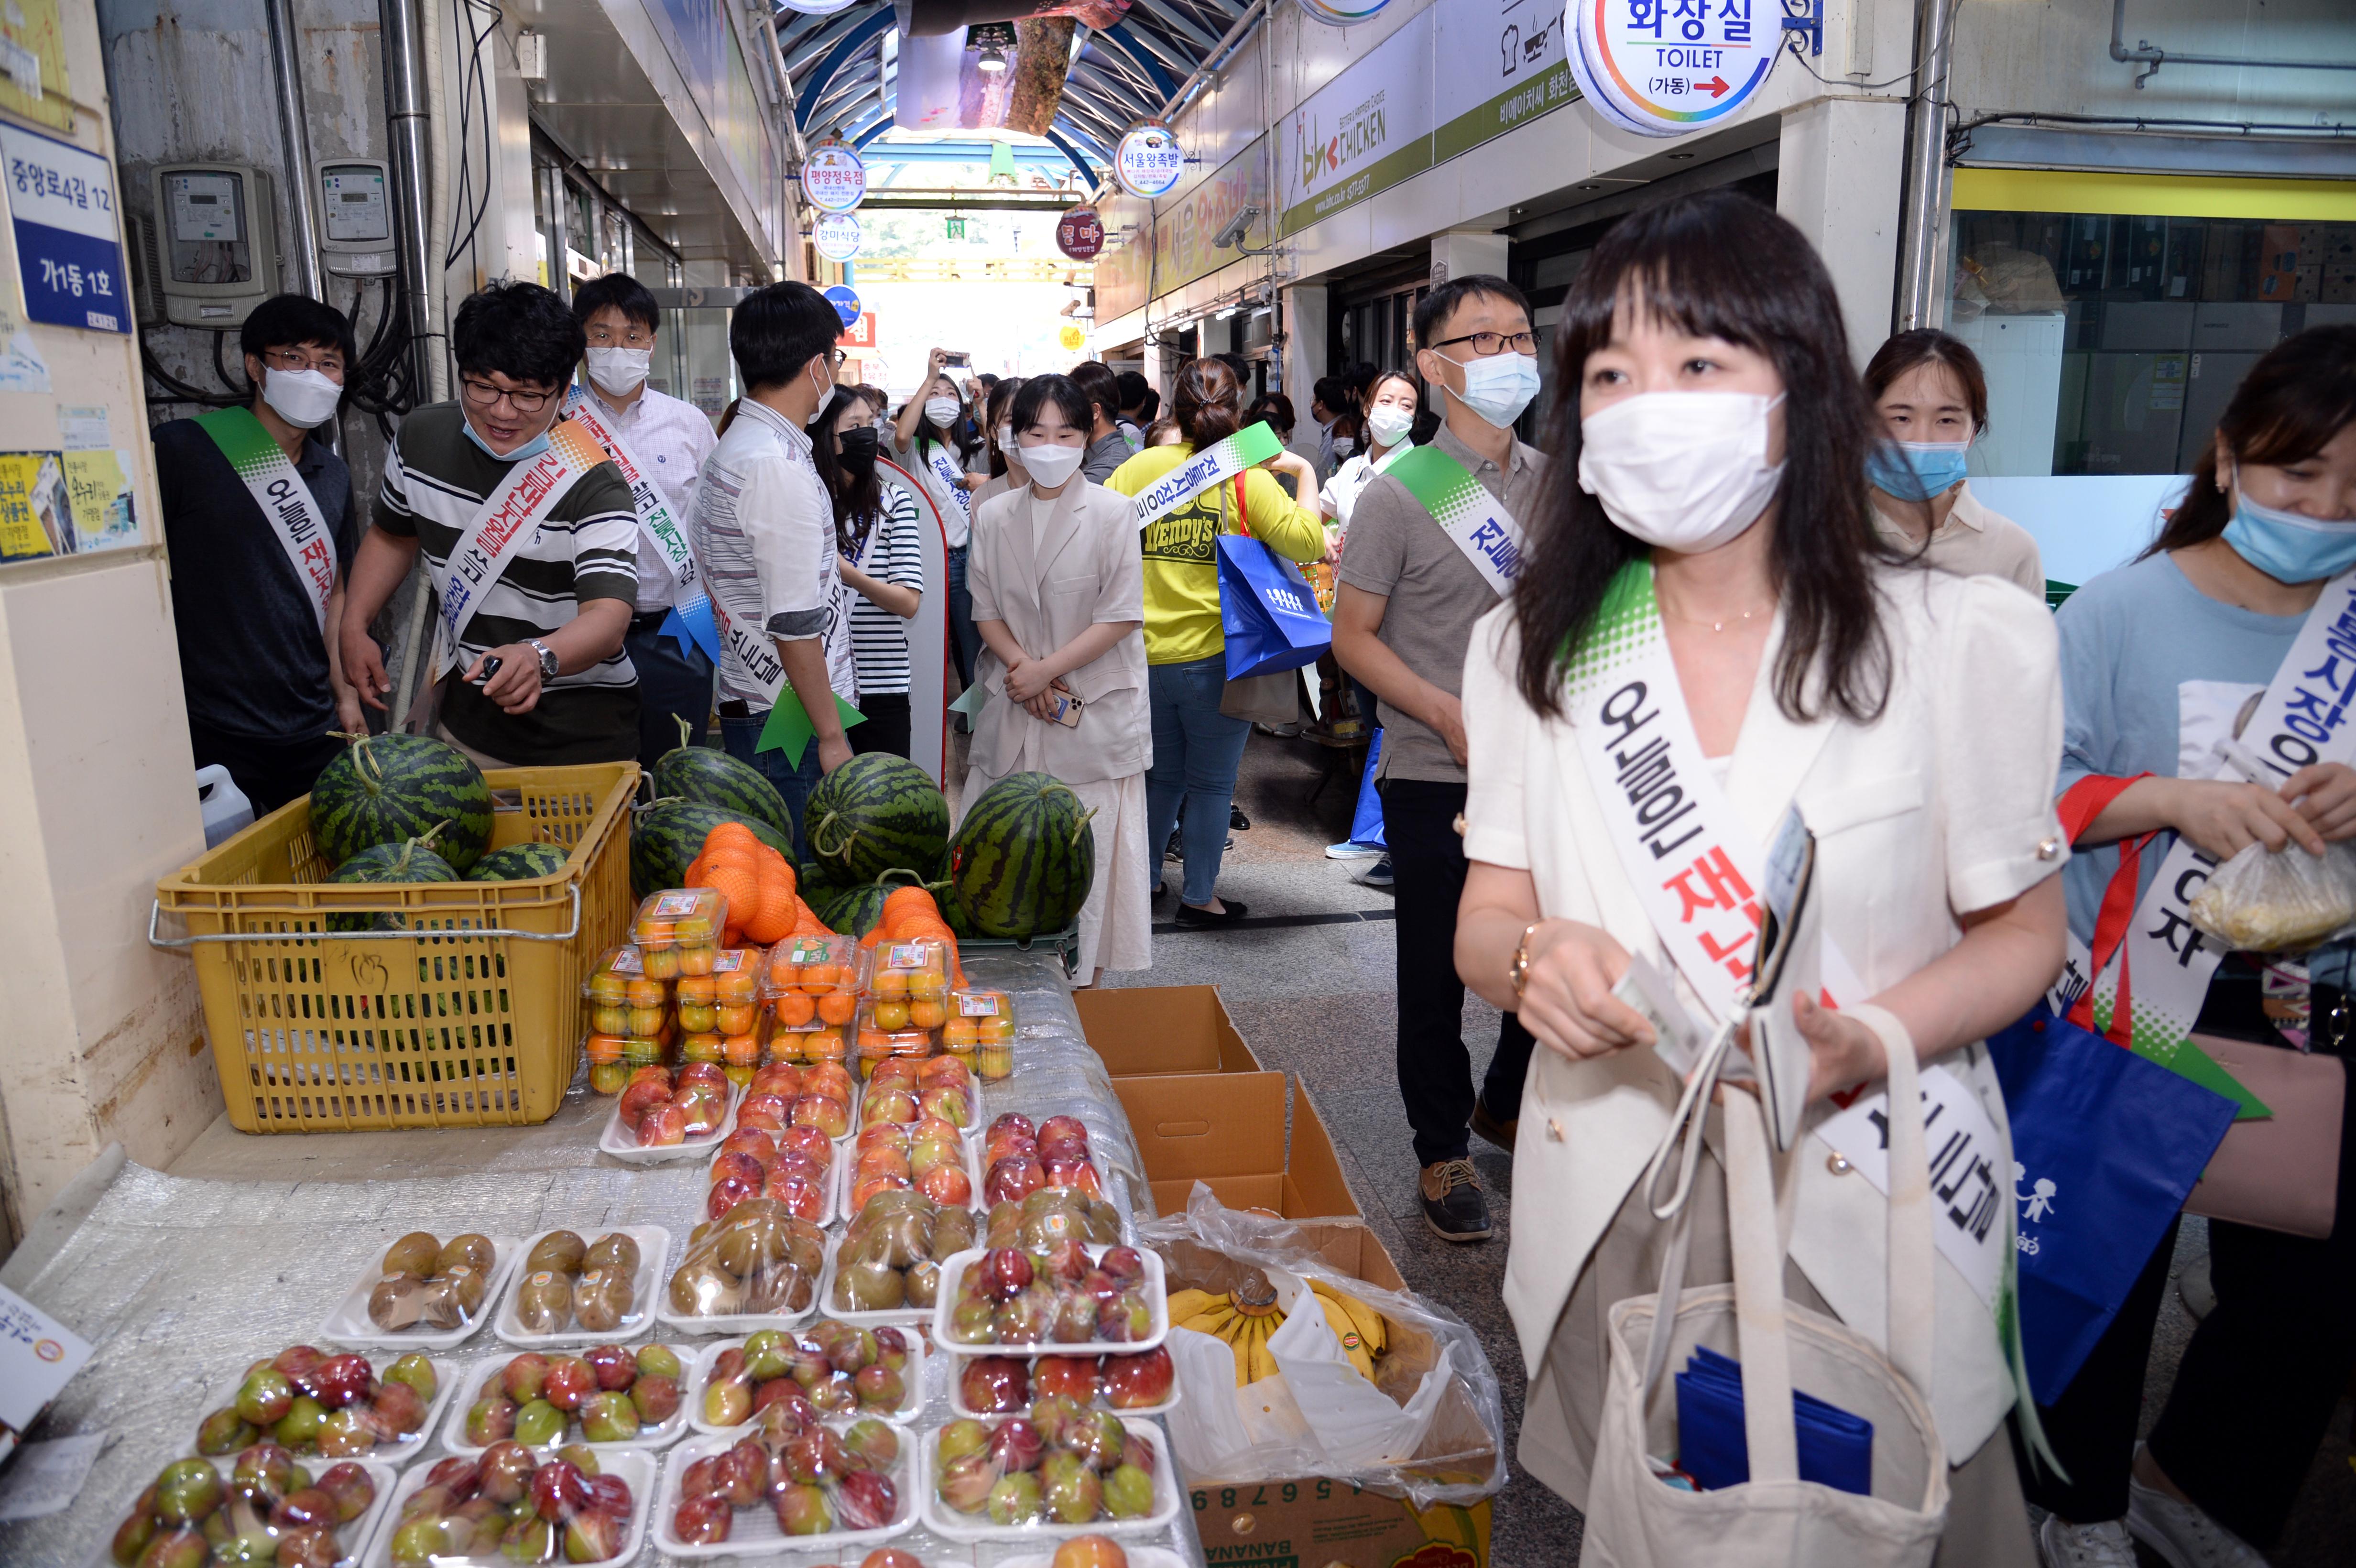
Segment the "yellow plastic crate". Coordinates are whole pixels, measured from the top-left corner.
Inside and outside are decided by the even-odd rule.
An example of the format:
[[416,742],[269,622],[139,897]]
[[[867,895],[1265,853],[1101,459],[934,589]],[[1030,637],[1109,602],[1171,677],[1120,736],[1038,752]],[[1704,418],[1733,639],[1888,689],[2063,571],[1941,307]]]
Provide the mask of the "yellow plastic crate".
[[[496,810],[490,848],[541,840],[570,848],[562,874],[516,881],[336,885],[312,838],[307,796],[282,807],[159,883],[150,941],[193,953],[208,1035],[233,1126],[250,1133],[522,1125],[548,1120],[561,1104],[577,1066],[579,985],[600,952],[619,940],[634,908],[628,880],[628,811],[641,774],[634,763],[488,771]],[[329,914],[401,912],[404,931],[327,933]],[[186,937],[161,935],[166,915],[184,923]]]

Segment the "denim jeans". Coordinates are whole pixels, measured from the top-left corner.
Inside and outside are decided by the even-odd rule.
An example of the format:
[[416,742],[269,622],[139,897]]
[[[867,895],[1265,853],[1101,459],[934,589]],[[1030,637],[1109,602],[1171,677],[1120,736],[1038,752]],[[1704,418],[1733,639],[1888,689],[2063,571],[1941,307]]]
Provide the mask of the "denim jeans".
[[651,770],[658,758],[682,744],[679,721],[684,718],[691,731],[688,744],[703,744],[712,707],[712,666],[699,649],[683,649],[672,637],[660,632],[658,617],[640,617],[649,624],[643,630],[636,621],[626,635],[625,646],[637,673],[640,697],[639,758],[642,768]]
[[806,745],[799,768],[789,766],[784,750],[755,751],[769,715],[766,709],[745,718],[722,717],[723,744],[727,753],[754,766],[778,789],[786,803],[793,826],[793,846],[797,865],[809,859],[802,825],[809,796],[822,776],[816,738]]
[[1226,676],[1224,650],[1203,660],[1150,667],[1149,680],[1154,762],[1147,773],[1149,887],[1162,884],[1162,858],[1183,804],[1183,902],[1200,908],[1212,902],[1228,827],[1230,805],[1250,723],[1219,712]]
[[946,575],[953,656],[961,686],[970,688],[982,643],[972,615],[972,603],[967,581],[969,547],[955,547],[948,549]]

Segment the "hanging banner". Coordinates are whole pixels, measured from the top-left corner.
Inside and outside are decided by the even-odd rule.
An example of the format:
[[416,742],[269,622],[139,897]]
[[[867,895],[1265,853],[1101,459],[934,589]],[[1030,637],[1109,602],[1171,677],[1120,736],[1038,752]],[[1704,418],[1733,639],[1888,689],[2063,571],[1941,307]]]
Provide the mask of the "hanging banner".
[[856,292],[846,285],[835,284],[821,291],[822,295],[835,309],[844,327],[848,329],[856,324],[862,313],[862,304]]
[[1105,232],[1100,218],[1093,208],[1083,206],[1066,212],[1059,220],[1056,231],[1056,243],[1062,253],[1070,259],[1083,261],[1094,260],[1104,249]]
[[849,261],[859,253],[862,237],[862,229],[856,217],[847,213],[828,213],[819,217],[814,225],[812,240],[819,254],[827,260],[840,263]]
[[811,149],[803,165],[800,178],[805,197],[813,208],[827,213],[850,212],[858,207],[865,195],[867,177],[863,162],[854,149],[841,141],[830,141]]
[[1119,184],[1130,194],[1151,200],[1173,189],[1183,174],[1186,158],[1173,131],[1160,121],[1143,121],[1124,133],[1114,153],[1114,172]]
[[1669,137],[1713,128],[1732,119],[1768,79],[1783,37],[1778,12],[1753,18],[1753,0],[1728,0],[1719,5],[1671,4],[1666,0],[1577,0],[1576,46],[1570,59],[1580,89],[1608,122],[1644,135]]
[[1077,22],[1063,16],[1027,16],[1011,24],[1016,39],[1012,48],[995,43],[987,54],[963,27],[944,36],[899,35],[894,94],[894,124],[899,128],[919,130],[1009,130],[1034,135],[1046,133],[1059,111]]
[[858,0],[778,0],[785,9],[806,15],[822,16],[834,15],[848,8]]

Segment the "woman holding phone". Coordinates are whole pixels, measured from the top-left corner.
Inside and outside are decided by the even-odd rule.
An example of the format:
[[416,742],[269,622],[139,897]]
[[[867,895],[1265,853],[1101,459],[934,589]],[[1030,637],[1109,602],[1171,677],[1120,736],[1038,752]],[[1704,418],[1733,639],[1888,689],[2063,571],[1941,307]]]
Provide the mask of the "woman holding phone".
[[1106,969],[1140,969],[1151,965],[1145,773],[1152,756],[1143,624],[1143,568],[1138,531],[1125,499],[1080,477],[1094,415],[1092,402],[1068,377],[1052,374],[1026,379],[1012,400],[1009,421],[1027,484],[986,500],[977,514],[970,578],[977,627],[984,645],[976,678],[990,695],[976,724],[961,805],[970,804],[991,784],[1019,771],[1047,773],[1069,786],[1090,813],[1096,845],[1094,880],[1079,918],[1080,970],[1094,985]]
[[966,357],[936,347],[930,351],[925,383],[904,405],[891,426],[894,455],[912,473],[933,502],[945,528],[947,550],[946,578],[953,654],[961,683],[969,686],[979,641],[973,628],[967,574],[972,498],[969,471],[976,449],[965,436],[964,400],[948,368],[952,358],[962,361]]
[[[1505,1297],[1530,1367],[1520,1462],[1576,1506],[1588,1507],[1613,1305],[1656,1290],[1671,1228],[1655,1218],[1641,1179],[1684,1088],[1643,1015],[1613,993],[1637,956],[1668,977],[1685,1011],[1711,1024],[1740,1015],[1756,931],[1743,905],[1767,885],[1766,848],[1794,806],[1815,838],[1814,885],[1837,1011],[1794,995],[1790,1016],[1812,1059],[1793,1182],[1787,1296],[1879,1340],[1887,1316],[1889,1205],[1879,1186],[1819,1133],[1853,1088],[1875,1097],[1895,1051],[1918,1058],[1944,1136],[1965,1127],[1990,1172],[2010,1172],[2004,1100],[1981,1040],[2025,1013],[2062,968],[2063,846],[2050,794],[2062,739],[2055,635],[2046,609],[2006,581],[1930,571],[1877,543],[1860,476],[1876,433],[1826,269],[1795,228],[1749,197],[1719,191],[1670,201],[1622,220],[1571,285],[1558,331],[1555,485],[1529,526],[1512,595],[1475,626],[1462,698],[1469,752],[1465,886],[1454,954],[1463,980],[1537,1037],[1520,1110]],[[2012,1205],[1991,1198],[1993,1223],[1934,1253],[1927,1367],[1917,1379],[1952,1470],[1938,1563],[2033,1565],[2037,1559],[2004,1423],[2017,1398],[1995,1302],[1976,1281],[2001,1278]],[[1732,1277],[1723,1168],[1707,1153],[1690,1192],[1687,1289]],[[1633,691],[1687,813],[1674,840],[1619,773]]]

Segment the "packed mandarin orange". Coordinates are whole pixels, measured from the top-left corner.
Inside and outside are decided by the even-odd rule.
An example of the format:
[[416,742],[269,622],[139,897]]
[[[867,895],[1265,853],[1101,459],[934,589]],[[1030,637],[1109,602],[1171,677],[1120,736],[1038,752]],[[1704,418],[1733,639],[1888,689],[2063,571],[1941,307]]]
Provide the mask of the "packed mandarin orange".
[[[723,944],[735,947],[742,940],[766,946],[798,936],[832,933],[798,893],[795,867],[742,823],[729,822],[713,827],[683,879],[688,887],[711,887],[726,898],[729,924]],[[965,984],[956,937],[944,919],[931,892],[922,885],[905,885],[889,892],[877,923],[860,941],[869,950],[882,943],[936,938],[947,945],[956,985]]]

